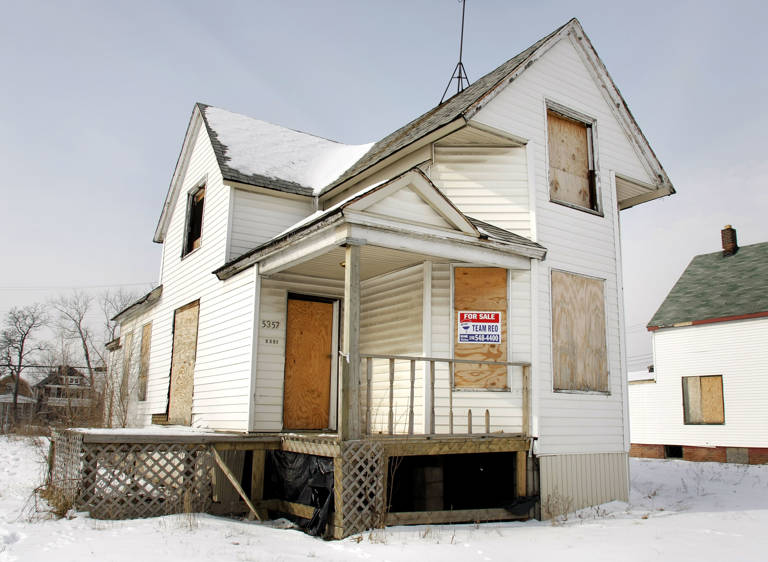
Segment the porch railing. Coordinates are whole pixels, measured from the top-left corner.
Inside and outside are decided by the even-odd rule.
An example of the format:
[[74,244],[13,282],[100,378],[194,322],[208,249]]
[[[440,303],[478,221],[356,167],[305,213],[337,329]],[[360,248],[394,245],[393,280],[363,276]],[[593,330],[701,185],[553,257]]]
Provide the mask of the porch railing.
[[[361,381],[359,401],[361,408],[361,433],[368,435],[455,435],[510,433],[525,436],[530,435],[530,362],[506,362],[379,354],[361,354]],[[506,366],[508,374],[508,389],[455,388],[454,376],[456,364]]]

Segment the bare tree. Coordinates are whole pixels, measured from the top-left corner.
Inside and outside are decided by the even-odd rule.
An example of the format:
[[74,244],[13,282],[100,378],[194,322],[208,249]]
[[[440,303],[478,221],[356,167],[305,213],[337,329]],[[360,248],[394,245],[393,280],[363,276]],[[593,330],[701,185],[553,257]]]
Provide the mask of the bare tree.
[[92,389],[94,389],[94,368],[92,358],[93,338],[91,330],[87,323],[87,315],[93,304],[93,297],[81,291],[75,291],[69,296],[61,295],[51,302],[52,307],[58,312],[58,324],[65,336],[78,341],[82,349],[85,365],[88,371],[89,381]]
[[13,414],[14,422],[18,422],[17,408],[21,374],[32,355],[38,352],[43,348],[34,340],[34,332],[46,324],[47,318],[45,309],[42,304],[38,303],[19,308],[14,307],[8,313],[6,317],[3,330],[0,336],[0,351],[3,361],[15,379],[13,402]]

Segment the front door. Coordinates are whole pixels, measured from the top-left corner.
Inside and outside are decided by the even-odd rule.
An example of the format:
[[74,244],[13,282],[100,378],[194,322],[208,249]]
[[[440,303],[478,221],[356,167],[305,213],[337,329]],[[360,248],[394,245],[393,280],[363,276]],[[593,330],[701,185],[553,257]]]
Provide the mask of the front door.
[[290,294],[287,303],[285,367],[283,418],[283,430],[317,430],[330,428],[331,381],[334,314],[334,302],[329,300]]

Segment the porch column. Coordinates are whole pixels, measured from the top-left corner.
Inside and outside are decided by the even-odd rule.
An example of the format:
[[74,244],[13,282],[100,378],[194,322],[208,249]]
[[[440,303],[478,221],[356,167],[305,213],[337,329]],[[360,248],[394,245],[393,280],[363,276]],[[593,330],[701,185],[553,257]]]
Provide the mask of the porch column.
[[360,248],[358,244],[348,243],[345,249],[345,276],[342,350],[345,356],[342,360],[339,435],[342,440],[352,440],[361,438],[360,407],[361,370],[359,345],[360,313]]

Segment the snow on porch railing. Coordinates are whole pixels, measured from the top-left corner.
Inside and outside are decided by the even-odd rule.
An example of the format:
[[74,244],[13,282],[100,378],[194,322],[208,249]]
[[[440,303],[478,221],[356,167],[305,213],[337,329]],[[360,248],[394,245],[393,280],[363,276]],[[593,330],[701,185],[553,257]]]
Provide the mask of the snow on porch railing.
[[[378,354],[361,354],[361,390],[359,400],[361,407],[361,423],[364,433],[370,435],[457,435],[503,433],[529,435],[530,362],[505,362]],[[456,364],[507,366],[509,388],[499,389],[456,388],[453,382]]]

